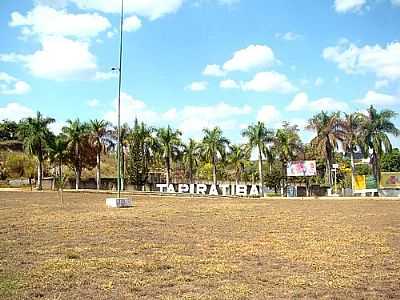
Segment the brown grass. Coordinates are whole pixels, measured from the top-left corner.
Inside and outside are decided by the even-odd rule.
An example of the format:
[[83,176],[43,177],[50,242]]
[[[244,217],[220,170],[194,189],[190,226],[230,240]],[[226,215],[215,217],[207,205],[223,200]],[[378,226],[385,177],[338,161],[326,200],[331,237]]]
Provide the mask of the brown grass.
[[260,299],[277,298],[380,299],[385,298],[400,299],[400,202],[376,200],[308,200],[302,201],[278,200],[187,199],[135,196],[135,207],[131,209],[106,209],[104,200],[106,195],[65,193],[64,206],[60,205],[56,193],[0,192],[0,299]]

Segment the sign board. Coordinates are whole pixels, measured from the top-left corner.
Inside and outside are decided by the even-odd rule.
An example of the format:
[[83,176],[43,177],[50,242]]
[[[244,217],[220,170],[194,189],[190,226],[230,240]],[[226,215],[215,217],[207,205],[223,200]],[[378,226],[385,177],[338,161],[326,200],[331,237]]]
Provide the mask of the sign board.
[[199,195],[220,196],[260,196],[262,191],[260,187],[254,184],[250,186],[238,184],[239,185],[232,184],[208,185],[198,183],[200,184],[156,184],[156,186],[159,190],[160,193],[181,194],[195,194]]
[[339,164],[333,164],[332,167],[334,169],[338,169],[339,168]]
[[363,175],[357,175],[353,177],[353,190],[356,191],[361,191],[366,189],[366,185],[365,176]]
[[400,172],[384,172],[382,173],[381,174],[380,187],[384,189],[393,189],[400,188]]
[[292,161],[294,162],[289,162],[287,168],[287,176],[292,177],[294,177],[315,176],[317,174],[316,171],[316,161]]

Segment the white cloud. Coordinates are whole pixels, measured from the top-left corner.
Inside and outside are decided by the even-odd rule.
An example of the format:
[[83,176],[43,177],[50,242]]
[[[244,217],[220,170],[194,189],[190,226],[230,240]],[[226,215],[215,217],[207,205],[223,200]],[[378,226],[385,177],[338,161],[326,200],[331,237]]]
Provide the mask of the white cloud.
[[129,32],[133,32],[138,30],[142,27],[142,23],[140,19],[136,16],[131,16],[124,19],[124,31]]
[[[147,108],[146,104],[142,101],[134,98],[127,93],[121,92],[121,107],[124,109],[121,109],[121,122],[124,123],[133,124],[136,117],[140,121],[151,124],[155,124],[158,119],[159,121],[159,114]],[[114,101],[114,110],[108,112],[104,115],[104,119],[108,120],[114,124],[117,124],[117,98]]]
[[286,108],[287,111],[312,111],[316,112],[321,111],[345,111],[349,110],[349,105],[345,102],[341,101],[328,97],[321,98],[314,101],[310,101],[309,96],[305,93],[298,93],[292,101]]
[[339,13],[356,12],[361,10],[366,4],[366,0],[335,0],[335,10]]
[[97,80],[107,80],[111,79],[116,78],[118,77],[118,73],[114,71],[104,72],[99,72],[99,71],[95,73],[95,75],[94,79]]
[[315,81],[315,83],[314,81],[315,86],[319,87],[319,86],[323,85],[324,81],[324,79],[320,77],[318,77]]
[[223,5],[232,5],[240,2],[240,0],[218,0],[218,4],[219,3]]
[[9,95],[22,95],[27,93],[31,91],[31,88],[29,84],[23,81],[19,80],[8,74],[3,72],[0,72],[0,94]]
[[177,110],[176,108],[171,108],[173,109],[170,109],[164,113],[162,114],[162,118],[167,121],[174,121],[176,120],[178,115]]
[[210,106],[185,106],[178,114],[181,119],[179,127],[186,135],[191,134],[200,135],[203,128],[211,128],[217,126],[224,130],[229,130],[238,128],[237,118],[247,115],[252,112],[252,108],[247,105],[241,106],[234,106],[223,102]]
[[112,38],[114,37],[115,33],[112,31],[108,31],[107,33],[107,37],[111,39]]
[[309,103],[309,99],[307,94],[305,93],[300,93],[296,95],[292,101],[286,108],[287,111],[299,111],[307,109]]
[[55,120],[57,121],[48,125],[50,126],[48,126],[50,130],[51,131],[55,134],[57,135],[61,133],[63,127],[67,126],[67,123],[64,121],[59,121]]
[[335,47],[329,47],[324,49],[323,56],[325,59],[336,63],[339,68],[350,74],[355,73],[365,73],[370,72],[375,73],[377,77],[391,80],[400,79],[400,42],[394,42],[382,47],[380,45],[370,46],[368,45],[360,48],[353,44],[347,45],[342,44]]
[[309,106],[312,111],[345,111],[349,110],[349,105],[345,102],[341,101],[328,97],[324,97],[309,103]]
[[[237,129],[238,125],[237,118],[248,115],[252,112],[252,108],[247,105],[239,106],[235,106],[222,102],[207,106],[186,106],[179,109],[173,108],[167,110],[163,112],[158,112],[154,111],[147,106],[145,102],[134,98],[128,94],[123,92],[121,96],[121,120],[122,123],[127,123],[132,125],[136,117],[140,120],[152,125],[165,126],[167,122],[183,131],[186,136],[191,135],[196,135],[200,137],[203,129],[218,126],[224,130]],[[107,112],[103,117],[114,124],[117,124],[117,100],[115,99],[113,103],[114,107],[112,111]]]
[[387,80],[379,80],[375,82],[375,88],[377,89],[381,89],[387,87],[389,85],[389,81]]
[[93,108],[98,107],[100,103],[99,100],[95,99],[90,99],[92,100],[89,100],[87,104],[88,104],[89,107]]
[[392,4],[396,6],[400,6],[400,0],[391,0]]
[[210,65],[207,65],[203,71],[203,75],[208,76],[222,77],[226,75],[226,72],[221,69],[220,65],[214,64]]
[[286,41],[292,41],[297,40],[302,38],[302,35],[292,32],[288,32],[284,33],[277,33],[276,32],[275,37]]
[[296,91],[296,89],[289,81],[285,75],[279,73],[272,71],[274,72],[261,72],[256,74],[253,79],[242,84],[242,89],[245,91],[268,92],[286,93],[290,93]]
[[20,120],[25,118],[34,116],[35,114],[32,109],[15,102],[10,102],[12,103],[8,103],[5,107],[0,107],[0,116],[1,120],[19,121]]
[[[145,0],[147,1],[139,0],[125,0],[125,12],[128,14],[134,14],[145,17],[149,18],[150,20],[154,20],[159,18],[167,14],[174,13],[180,8],[184,1],[185,0]],[[102,0],[69,0],[76,4],[79,8],[83,9],[96,10],[107,13],[120,13],[121,7],[120,1]]]
[[267,46],[263,45],[251,45],[246,48],[236,51],[231,59],[224,63],[223,69],[227,71],[248,71],[255,68],[267,66],[272,65],[275,61],[275,57],[273,52],[271,48]]
[[39,5],[29,12],[24,16],[18,12],[12,12],[9,24],[12,27],[22,27],[22,35],[29,35],[35,34],[42,36],[54,35],[83,38],[88,38],[97,36],[101,32],[107,30],[111,25],[108,19],[95,13],[77,14],[71,14],[64,10],[56,10],[50,7],[43,6]]
[[20,62],[35,76],[42,78],[53,80],[64,80],[94,78],[97,71],[96,58],[89,50],[89,44],[85,42],[75,41],[61,37],[44,37],[41,42],[43,48],[30,55],[22,55],[13,53],[9,54],[0,54],[0,61],[11,62]]
[[397,97],[390,95],[374,92],[376,91],[368,91],[364,98],[356,100],[356,102],[369,106],[369,105],[382,106],[386,106],[399,105],[400,103],[400,99]]
[[270,105],[266,105],[261,107],[257,114],[257,121],[260,121],[265,123],[269,125],[270,126],[280,121],[281,119],[281,114],[279,110],[274,106]]
[[194,92],[198,92],[205,91],[207,89],[208,83],[205,81],[195,81],[197,82],[193,82],[185,87],[185,90],[189,90]]
[[235,81],[231,79],[226,79],[228,80],[222,80],[220,83],[220,88],[227,89],[239,89],[240,87],[240,85]]

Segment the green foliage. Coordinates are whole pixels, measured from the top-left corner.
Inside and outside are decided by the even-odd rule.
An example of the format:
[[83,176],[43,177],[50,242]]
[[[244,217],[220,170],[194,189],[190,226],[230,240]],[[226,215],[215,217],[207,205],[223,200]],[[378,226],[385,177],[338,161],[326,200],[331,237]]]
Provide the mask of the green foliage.
[[355,175],[372,175],[372,171],[370,166],[366,164],[362,164],[360,165],[356,165],[355,168]]
[[12,121],[4,120],[5,121],[0,121],[0,141],[18,140],[18,125],[16,122]]
[[381,163],[382,171],[385,172],[400,172],[400,150],[396,148],[389,152],[383,155]]
[[34,158],[24,153],[14,152],[16,153],[9,153],[6,158],[4,166],[4,173],[3,177],[16,178],[33,178],[35,175],[36,166],[36,162]]

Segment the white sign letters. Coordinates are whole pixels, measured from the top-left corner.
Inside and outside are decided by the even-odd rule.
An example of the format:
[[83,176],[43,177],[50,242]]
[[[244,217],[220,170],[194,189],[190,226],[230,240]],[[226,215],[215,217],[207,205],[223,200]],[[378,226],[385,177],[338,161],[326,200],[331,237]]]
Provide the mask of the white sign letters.
[[[225,184],[217,185],[211,184],[208,189],[207,184],[176,184],[178,185],[170,184],[157,184],[156,186],[161,193],[169,193],[176,194],[174,193],[185,194],[185,193],[192,194],[204,195],[217,196],[260,196],[260,191],[258,185],[252,185],[249,191],[247,185],[233,185]],[[177,186],[177,189],[174,187]]]

